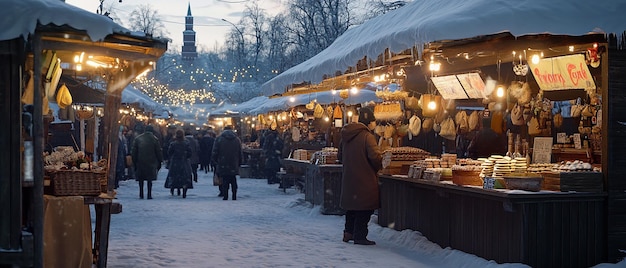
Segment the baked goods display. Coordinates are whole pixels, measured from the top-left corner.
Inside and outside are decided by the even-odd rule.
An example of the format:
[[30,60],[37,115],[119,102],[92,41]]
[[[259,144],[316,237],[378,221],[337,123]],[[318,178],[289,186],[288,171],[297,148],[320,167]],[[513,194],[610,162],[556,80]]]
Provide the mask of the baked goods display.
[[389,166],[392,161],[414,161],[426,159],[430,154],[426,151],[418,148],[410,147],[392,147],[386,149],[383,153],[383,167]]
[[329,164],[335,164],[337,161],[338,149],[333,147],[325,147],[320,151],[318,151],[314,153],[312,159],[312,163],[320,165]]

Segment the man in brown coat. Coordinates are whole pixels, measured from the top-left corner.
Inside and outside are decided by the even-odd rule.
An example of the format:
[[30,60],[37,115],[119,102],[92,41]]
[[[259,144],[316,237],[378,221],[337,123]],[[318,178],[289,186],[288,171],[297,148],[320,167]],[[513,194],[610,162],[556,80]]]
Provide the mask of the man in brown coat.
[[353,239],[355,244],[368,245],[375,245],[375,242],[367,239],[369,220],[375,209],[380,207],[379,185],[377,173],[382,167],[382,159],[381,152],[371,131],[376,127],[376,123],[373,111],[368,107],[364,107],[359,110],[359,122],[345,125],[341,132],[341,140],[338,152],[338,159],[343,163],[342,188],[340,203],[340,207],[346,210],[346,218],[343,241],[348,242]]

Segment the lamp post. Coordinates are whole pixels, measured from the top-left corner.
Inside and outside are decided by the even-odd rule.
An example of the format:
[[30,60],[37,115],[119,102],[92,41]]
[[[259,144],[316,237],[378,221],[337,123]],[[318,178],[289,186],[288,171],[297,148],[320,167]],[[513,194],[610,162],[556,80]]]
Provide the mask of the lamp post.
[[244,35],[242,31],[233,23],[223,18],[221,20],[228,23],[232,25],[239,34],[241,38],[241,42],[239,44],[239,52],[238,59],[240,66],[243,62],[244,50]]

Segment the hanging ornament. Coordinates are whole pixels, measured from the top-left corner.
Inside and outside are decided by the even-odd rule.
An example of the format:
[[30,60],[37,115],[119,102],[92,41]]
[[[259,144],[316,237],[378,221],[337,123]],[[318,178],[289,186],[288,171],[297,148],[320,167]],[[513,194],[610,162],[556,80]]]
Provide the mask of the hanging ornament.
[[592,47],[587,49],[586,54],[586,60],[587,64],[594,68],[595,68],[599,67],[600,63],[600,53],[598,50],[598,46],[596,42]]

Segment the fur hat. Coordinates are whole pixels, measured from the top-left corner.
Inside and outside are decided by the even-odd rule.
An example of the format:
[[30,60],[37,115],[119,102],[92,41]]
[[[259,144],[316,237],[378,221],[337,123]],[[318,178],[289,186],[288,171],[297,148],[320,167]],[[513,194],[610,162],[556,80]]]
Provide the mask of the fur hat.
[[370,107],[363,107],[359,109],[359,115],[358,122],[362,123],[366,125],[367,125],[371,122],[376,121],[376,119],[374,115],[374,113]]

